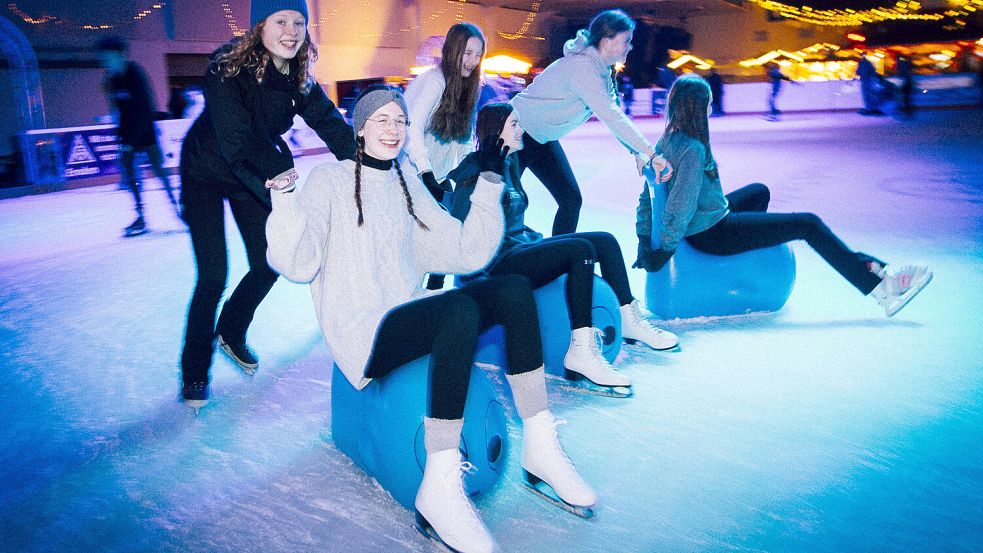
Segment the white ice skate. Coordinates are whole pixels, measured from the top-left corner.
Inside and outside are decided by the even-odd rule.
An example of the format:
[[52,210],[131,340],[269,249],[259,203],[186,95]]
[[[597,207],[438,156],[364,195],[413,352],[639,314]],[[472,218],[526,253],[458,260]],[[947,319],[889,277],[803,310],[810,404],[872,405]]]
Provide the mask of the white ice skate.
[[622,336],[625,342],[631,344],[641,342],[653,349],[663,351],[677,349],[679,342],[678,337],[673,333],[657,328],[642,316],[641,310],[638,300],[634,300],[629,304],[620,307],[622,318]]
[[564,452],[558,441],[556,426],[563,423],[555,420],[549,410],[543,410],[533,416],[523,420],[523,455],[522,466],[526,486],[537,495],[561,508],[583,518],[590,518],[593,514],[592,507],[596,504],[597,498],[596,494],[582,478]]
[[603,356],[598,342],[600,331],[592,327],[583,327],[572,330],[570,345],[564,358],[565,376],[570,383],[569,387],[581,391],[612,397],[631,397],[631,381],[629,377],[616,371]]
[[460,452],[456,449],[449,449],[427,454],[423,479],[415,500],[417,529],[425,536],[434,540],[457,553],[490,553],[496,549],[495,542],[478,516],[463,488],[462,472],[474,468],[470,463],[461,463]]
[[933,274],[926,266],[918,265],[902,266],[897,272],[886,275],[870,294],[884,309],[886,316],[891,317],[907,305],[933,278]]

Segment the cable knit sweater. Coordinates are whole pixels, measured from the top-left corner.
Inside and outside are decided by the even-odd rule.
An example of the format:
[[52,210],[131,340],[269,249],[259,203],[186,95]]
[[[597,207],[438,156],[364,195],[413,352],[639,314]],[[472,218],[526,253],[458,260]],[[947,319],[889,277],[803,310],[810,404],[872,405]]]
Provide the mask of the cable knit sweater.
[[364,223],[360,228],[357,223],[358,214],[354,198],[354,161],[322,164],[314,168],[304,185],[293,192],[272,193],[272,212],[266,227],[268,242],[267,258],[271,267],[293,282],[310,282],[316,314],[334,360],[352,385],[361,390],[369,381],[364,376],[378,327],[388,310],[426,294],[420,285],[426,272],[451,274],[475,272],[486,265],[498,248],[503,236],[502,183],[490,181],[491,174],[483,174],[472,196],[472,210],[463,224],[438,206],[417,177],[406,176],[416,214],[430,229],[421,229],[409,214],[395,169],[381,171],[363,165],[361,172],[361,195]]

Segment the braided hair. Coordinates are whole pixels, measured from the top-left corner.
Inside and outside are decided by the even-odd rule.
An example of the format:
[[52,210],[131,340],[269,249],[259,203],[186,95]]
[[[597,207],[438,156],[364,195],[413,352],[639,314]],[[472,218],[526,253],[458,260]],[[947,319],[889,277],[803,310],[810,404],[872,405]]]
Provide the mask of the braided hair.
[[[357,144],[355,174],[355,190],[354,194],[358,215],[358,227],[363,226],[364,222],[362,203],[360,192],[361,192],[361,170],[363,162],[364,148],[364,138],[359,136],[356,139]],[[393,164],[398,176],[405,200],[408,212],[416,222],[419,227],[425,230],[430,230],[428,226],[416,216],[413,206],[413,202],[406,182],[398,160],[394,159]]]

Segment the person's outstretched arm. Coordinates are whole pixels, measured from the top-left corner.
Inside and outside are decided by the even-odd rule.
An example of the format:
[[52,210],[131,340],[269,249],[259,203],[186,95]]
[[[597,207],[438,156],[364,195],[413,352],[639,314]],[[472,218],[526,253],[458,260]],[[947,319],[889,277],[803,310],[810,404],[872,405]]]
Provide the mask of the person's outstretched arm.
[[338,167],[332,167],[333,163],[316,166],[302,188],[297,189],[290,183],[278,190],[276,185],[271,186],[272,210],[266,226],[268,246],[267,260],[271,268],[291,281],[303,283],[312,281],[320,270],[324,248],[330,229],[330,213],[332,181],[332,173],[337,173]]
[[305,104],[299,114],[309,126],[329,148],[338,160],[349,159],[354,161],[356,146],[353,129],[349,126],[340,112],[332,101],[327,97],[319,84],[315,82],[306,98]]

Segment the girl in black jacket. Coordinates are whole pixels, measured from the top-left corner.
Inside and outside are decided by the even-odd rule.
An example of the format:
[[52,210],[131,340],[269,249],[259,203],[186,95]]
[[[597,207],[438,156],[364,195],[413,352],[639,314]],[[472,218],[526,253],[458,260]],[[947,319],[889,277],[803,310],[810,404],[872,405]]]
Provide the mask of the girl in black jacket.
[[[259,362],[246,343],[246,331],[260,302],[268,294],[278,275],[267,265],[265,225],[272,208],[267,182],[297,180],[292,155],[281,135],[291,128],[295,114],[302,117],[339,159],[353,159],[355,150],[354,133],[314,79],[311,71],[318,53],[307,32],[307,7],[304,0],[254,0],[251,4],[251,29],[245,36],[234,39],[216,52],[204,80],[205,108],[188,133],[183,144],[181,162],[183,214],[190,230],[199,276],[190,305],[182,356],[183,398],[188,405],[196,409],[208,402],[209,370],[216,336],[221,347],[247,374],[253,374]],[[227,199],[244,242],[250,269],[223,306],[216,325],[216,310],[226,284],[228,270],[224,222],[224,203]]]

